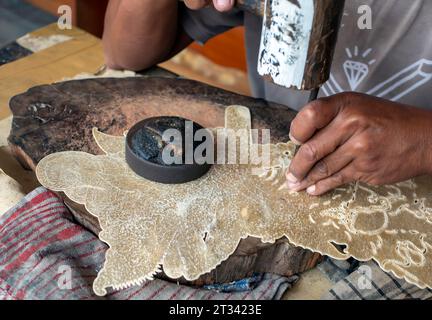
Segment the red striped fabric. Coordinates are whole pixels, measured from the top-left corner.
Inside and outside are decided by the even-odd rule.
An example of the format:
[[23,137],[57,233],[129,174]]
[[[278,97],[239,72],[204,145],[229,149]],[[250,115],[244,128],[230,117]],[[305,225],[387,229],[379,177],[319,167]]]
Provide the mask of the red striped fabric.
[[[38,238],[38,234],[32,233],[34,232],[30,232],[23,237],[23,238],[12,244],[13,245],[6,246],[6,242],[2,244],[7,247],[3,248],[7,253],[3,260],[0,261],[2,263],[14,256],[18,253],[22,251],[27,246],[36,242]],[[52,231],[56,231],[61,227],[65,226],[63,219],[61,217],[55,216],[54,218],[42,224],[37,226],[37,231],[44,233],[47,233]],[[47,230],[43,230],[44,226],[49,228]],[[53,222],[60,222],[58,223],[53,226]],[[10,249],[14,249],[14,251],[10,252]],[[18,241],[21,245],[17,246]]]
[[[20,237],[27,231],[32,231],[32,229],[33,225],[46,219],[47,218],[53,217],[57,218],[56,212],[51,212],[51,210],[45,210],[50,212],[49,214],[40,216],[39,218],[35,220],[28,223],[27,224],[25,228],[19,229],[18,230],[19,225],[14,228],[18,228],[17,229],[16,233],[15,230],[10,230],[8,234],[2,239],[2,243],[5,245],[9,244],[9,247],[5,250],[7,250],[15,245],[14,241],[15,242],[19,241]],[[31,232],[28,232],[29,236],[31,235]],[[51,222],[52,220],[48,221]],[[23,223],[25,222],[24,220]],[[11,244],[9,243],[12,242]]]
[[33,214],[28,214],[28,212],[22,212],[20,216],[17,217],[13,220],[8,223],[3,225],[3,228],[0,229],[0,233],[3,234],[7,235],[6,233],[2,233],[3,229],[7,228],[9,229],[9,233],[14,231],[14,230],[10,228],[15,228],[15,226],[25,222],[31,220],[36,217],[39,217],[44,216],[44,212],[51,212],[51,210],[43,210],[48,206],[54,205],[62,210],[63,206],[59,203],[54,200],[50,202],[46,202],[40,205],[35,206],[33,209],[29,207],[29,210],[32,210]]
[[0,231],[3,231],[3,228],[7,227],[9,222],[15,221],[16,218],[22,213],[26,210],[33,210],[33,208],[37,208],[37,207],[41,202],[50,198],[54,201],[56,201],[57,200],[52,198],[52,196],[48,194],[40,193],[32,199],[31,204],[29,201],[19,208],[15,208],[17,209],[2,223],[3,227],[1,229],[0,227]]
[[183,289],[182,287],[178,287],[180,288],[172,294],[168,299],[169,300],[173,300],[180,294]]

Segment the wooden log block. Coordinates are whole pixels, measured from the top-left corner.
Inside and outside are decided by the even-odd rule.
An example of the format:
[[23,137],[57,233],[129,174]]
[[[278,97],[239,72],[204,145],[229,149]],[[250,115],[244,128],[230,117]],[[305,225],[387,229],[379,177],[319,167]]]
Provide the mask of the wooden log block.
[[[148,117],[167,115],[176,115],[196,121],[205,127],[224,126],[224,110],[227,106],[235,104],[250,107],[254,128],[271,128],[271,142],[286,142],[288,138],[290,123],[296,113],[286,107],[239,95],[188,80],[151,77],[141,78],[110,79],[96,79],[73,81],[36,87],[12,99],[9,105],[14,116],[9,142],[15,156],[29,169],[33,169],[41,159],[51,153],[69,150],[89,152],[95,154],[102,153],[92,138],[92,128],[96,127],[109,134],[120,135],[138,121]],[[287,276],[302,272],[315,266],[320,259],[320,255],[291,245],[285,237],[273,244],[264,244],[260,240],[249,237],[243,240],[232,256],[211,272],[192,282],[179,281],[191,285],[198,285],[232,281],[249,276],[256,272],[270,272]],[[100,231],[97,219],[86,211],[84,207],[73,202],[61,195],[77,220],[96,234]]]

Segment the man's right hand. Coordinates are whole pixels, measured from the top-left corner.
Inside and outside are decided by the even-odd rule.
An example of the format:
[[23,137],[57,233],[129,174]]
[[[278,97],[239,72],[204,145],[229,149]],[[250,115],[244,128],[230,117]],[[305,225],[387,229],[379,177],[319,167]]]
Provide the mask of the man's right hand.
[[185,3],[188,8],[195,10],[200,9],[212,3],[216,10],[221,11],[219,12],[224,12],[228,11],[232,9],[234,5],[234,0],[184,0]]

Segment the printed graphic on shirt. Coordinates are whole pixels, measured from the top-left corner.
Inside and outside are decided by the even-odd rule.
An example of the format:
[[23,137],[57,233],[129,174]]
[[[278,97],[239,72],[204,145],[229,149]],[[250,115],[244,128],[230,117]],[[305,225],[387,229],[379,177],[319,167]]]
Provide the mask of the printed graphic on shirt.
[[[398,72],[393,76],[377,85],[366,92],[367,94],[387,99],[393,101],[397,101],[421,87],[432,80],[432,60],[425,59],[421,59]],[[370,72],[370,67],[377,61],[369,56],[373,53],[373,48],[369,48],[361,52],[356,45],[353,50],[346,48],[347,57],[342,66],[346,81],[346,84],[339,84],[333,74],[330,75],[330,79],[322,88],[323,93],[327,96],[347,91],[356,91],[359,86],[366,80]]]
[[[359,50],[358,46],[355,46],[353,54],[350,49],[346,48],[347,55],[349,59],[344,62],[343,66],[344,72],[348,81],[351,90],[355,91],[360,83],[366,78],[369,73],[369,66],[375,63],[376,61],[375,59],[371,60],[366,63],[359,60]],[[372,51],[371,47],[361,54],[361,56],[364,60]]]

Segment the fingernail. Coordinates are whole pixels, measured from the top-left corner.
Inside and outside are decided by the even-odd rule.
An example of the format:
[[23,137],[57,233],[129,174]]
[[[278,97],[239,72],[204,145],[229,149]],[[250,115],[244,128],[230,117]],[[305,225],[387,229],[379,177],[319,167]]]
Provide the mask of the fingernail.
[[216,5],[217,5],[219,9],[227,9],[233,4],[233,0],[216,0]]
[[291,173],[290,172],[287,176],[287,180],[291,183],[293,184],[298,183],[298,179]]
[[316,190],[316,186],[314,185],[311,186],[306,189],[308,190],[306,190],[308,194],[313,195],[315,194]]
[[291,141],[292,142],[297,145],[301,145],[302,143],[297,140],[290,134],[289,133],[289,137]]
[[299,191],[300,187],[300,183],[294,183],[287,181],[286,186],[287,184],[287,188],[291,191]]

